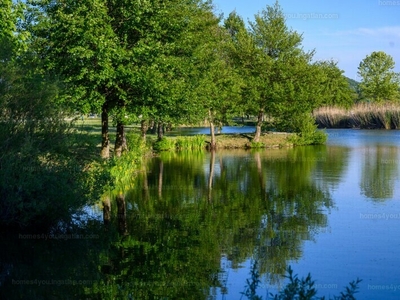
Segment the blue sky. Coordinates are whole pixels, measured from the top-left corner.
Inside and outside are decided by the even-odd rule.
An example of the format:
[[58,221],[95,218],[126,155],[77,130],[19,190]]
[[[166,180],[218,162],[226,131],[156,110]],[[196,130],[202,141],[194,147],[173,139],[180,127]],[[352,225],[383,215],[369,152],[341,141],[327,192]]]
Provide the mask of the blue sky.
[[[374,51],[383,51],[392,56],[396,63],[396,72],[400,72],[400,0],[356,0],[348,1],[340,0],[336,1],[330,0],[280,0],[279,2],[287,19],[287,25],[298,32],[303,34],[303,46],[305,50],[316,49],[315,59],[333,59],[338,62],[338,66],[345,71],[345,75],[353,79],[359,80],[357,73],[358,66],[362,59]],[[223,13],[226,18],[230,12],[234,10],[246,21],[253,20],[256,13],[264,9],[268,5],[273,5],[276,0],[214,0],[215,13]]]

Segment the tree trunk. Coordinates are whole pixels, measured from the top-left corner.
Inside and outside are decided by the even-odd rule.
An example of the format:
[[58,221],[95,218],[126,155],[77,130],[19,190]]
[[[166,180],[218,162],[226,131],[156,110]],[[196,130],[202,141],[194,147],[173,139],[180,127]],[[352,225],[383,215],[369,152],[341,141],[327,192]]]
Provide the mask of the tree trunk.
[[145,141],[146,139],[146,135],[148,128],[148,124],[147,120],[142,120],[141,123],[141,136]]
[[210,133],[211,137],[210,150],[215,150],[216,148],[215,130],[215,128],[213,120],[213,115],[211,110],[209,110],[209,115]]
[[164,132],[163,124],[162,122],[158,122],[157,127],[157,134],[159,142],[161,140],[162,140]]
[[107,103],[104,103],[102,107],[101,121],[102,123],[102,139],[101,156],[102,158],[107,159],[109,158],[109,142],[108,123],[108,108]]
[[152,134],[156,134],[157,130],[157,125],[155,121],[153,120],[151,120],[150,123],[151,132]]
[[259,142],[261,134],[261,127],[263,122],[264,114],[264,110],[262,109],[261,108],[258,114],[257,122],[256,127],[256,131],[255,136],[253,140],[255,142]]
[[108,227],[111,221],[111,202],[109,197],[107,196],[102,200],[103,208],[103,221],[105,226]]
[[116,198],[117,206],[118,212],[117,210],[118,230],[121,235],[127,235],[128,233],[127,227],[126,212],[126,207],[125,198],[123,194],[121,192]]
[[127,146],[123,123],[119,121],[117,121],[117,125],[115,145],[115,149],[114,151],[116,156],[119,157],[120,157],[123,151],[127,151]]

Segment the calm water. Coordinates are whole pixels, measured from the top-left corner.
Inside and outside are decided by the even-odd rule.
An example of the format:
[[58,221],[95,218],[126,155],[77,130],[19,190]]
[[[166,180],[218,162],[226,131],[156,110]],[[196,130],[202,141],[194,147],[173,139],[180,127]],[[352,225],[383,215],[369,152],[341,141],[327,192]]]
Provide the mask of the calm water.
[[301,277],[311,273],[321,297],[339,295],[347,284],[358,277],[362,279],[357,299],[400,299],[400,293],[400,201],[399,177],[400,155],[400,131],[328,130],[329,138],[327,145],[256,151],[220,151],[216,153],[164,153],[147,161],[136,176],[134,188],[125,193],[126,214],[117,210],[117,204],[113,203],[113,220],[108,230],[104,230],[99,209],[91,212],[94,217],[77,236],[59,235],[51,238],[20,236],[15,240],[2,237],[0,247],[7,249],[0,259],[0,296],[18,299],[175,299],[249,299],[241,294],[246,291],[247,280],[252,281],[251,271],[257,270],[261,281],[256,293],[266,299],[269,292],[274,292],[286,282],[282,276],[289,265]]

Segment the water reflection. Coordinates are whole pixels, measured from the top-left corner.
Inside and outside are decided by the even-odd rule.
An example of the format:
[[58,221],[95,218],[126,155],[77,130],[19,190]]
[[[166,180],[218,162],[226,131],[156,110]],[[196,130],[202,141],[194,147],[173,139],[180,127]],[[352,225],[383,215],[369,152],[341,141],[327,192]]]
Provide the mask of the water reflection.
[[[126,297],[129,290],[134,297],[147,299],[163,297],[182,299],[207,299],[213,287],[223,293],[230,293],[225,285],[226,271],[220,265],[221,257],[225,257],[232,268],[237,268],[247,259],[257,253],[258,271],[269,278],[272,283],[277,282],[285,271],[288,260],[300,259],[304,240],[312,239],[318,230],[327,226],[326,212],[333,204],[327,186],[318,186],[311,176],[325,154],[324,148],[306,147],[286,150],[255,152],[237,151],[233,152],[189,153],[164,153],[146,163],[145,170],[137,177],[136,188],[126,193],[125,201],[127,205],[126,222],[128,235],[121,238],[108,260],[113,262],[113,267],[108,269],[109,278],[105,286],[108,293],[100,296]],[[116,294],[108,294],[113,289]]]
[[398,178],[398,152],[397,147],[391,146],[392,147],[377,146],[373,147],[366,147],[360,150],[360,155],[363,155],[362,171],[360,187],[362,194],[369,198],[376,200],[379,199],[388,199],[393,197],[393,194],[395,182]]
[[[374,145],[369,141],[365,147],[334,145],[260,151],[194,152],[163,153],[145,162],[140,172],[136,172],[134,188],[112,199],[104,199],[104,222],[94,219],[65,233],[93,233],[97,238],[35,240],[3,235],[1,240],[0,273],[0,299],[37,298],[140,299],[213,299],[220,295],[232,296],[232,288],[227,284],[230,271],[239,269],[250,261],[249,269],[267,284],[282,284],[282,277],[289,263],[303,259],[305,241],[317,241],[320,232],[327,232],[330,226],[329,213],[336,205],[332,195],[342,183],[356,174],[360,190],[354,191],[370,199],[392,199],[399,177],[398,148]],[[21,280],[87,280],[84,284],[50,284],[41,286]]]

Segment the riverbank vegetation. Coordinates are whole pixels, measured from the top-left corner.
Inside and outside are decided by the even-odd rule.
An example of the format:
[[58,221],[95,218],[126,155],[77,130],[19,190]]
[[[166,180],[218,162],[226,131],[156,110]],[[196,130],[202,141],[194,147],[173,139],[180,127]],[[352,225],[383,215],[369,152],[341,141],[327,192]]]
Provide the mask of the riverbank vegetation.
[[[153,146],[157,150],[210,148],[246,148],[275,147],[325,143],[324,133],[318,131],[311,116],[312,110],[323,105],[345,105],[352,100],[348,83],[335,62],[314,61],[314,51],[305,52],[302,47],[302,35],[287,27],[283,11],[278,2],[257,13],[254,21],[247,24],[234,12],[224,19],[214,14],[213,5],[210,1],[157,0],[141,3],[100,1],[52,1],[39,0],[26,2],[4,1],[1,11],[0,26],[0,140],[2,152],[0,159],[1,177],[1,224],[9,226],[28,227],[32,224],[49,228],[84,205],[97,201],[106,186],[117,194],[126,184],[122,170],[133,167],[127,160],[138,162],[152,138],[145,142],[149,129],[158,136]],[[214,126],[229,124],[234,116],[253,116],[256,121],[254,135],[240,136],[219,136],[214,134]],[[164,138],[164,131],[167,127],[200,123],[206,120],[210,126],[210,141],[203,136],[192,137]],[[91,113],[101,114],[100,126],[86,126],[76,117]],[[133,138],[128,146],[127,126],[139,122],[142,139]],[[287,139],[284,135],[262,134],[262,128],[271,131],[282,131],[291,133]],[[121,157],[124,152],[128,154],[118,162],[112,157]],[[114,147],[110,146],[111,137],[115,140]],[[104,162],[95,153],[101,152]]]
[[349,83],[354,93],[354,104],[345,106],[330,105],[317,108],[313,111],[313,115],[317,123],[320,128],[349,128],[372,129],[400,129],[400,118],[399,114],[400,108],[400,74],[395,72],[395,63],[392,57],[381,51],[378,51],[366,56],[359,66],[358,73],[361,79],[360,84],[350,79]]
[[315,110],[313,114],[320,128],[350,128],[373,129],[400,129],[400,102],[388,101],[384,103],[371,103],[361,102],[356,104],[350,108],[330,107],[322,107]]
[[[45,220],[40,216],[49,214],[55,218],[47,224],[53,224],[58,217],[97,198],[88,191],[100,192],[105,180],[119,180],[114,167],[118,165],[111,156],[118,157],[139,149],[133,156],[143,152],[142,142],[150,130],[157,135],[156,149],[176,148],[180,149],[199,148],[205,145],[210,149],[243,147],[250,148],[319,144],[326,142],[326,135],[317,129],[311,112],[325,105],[347,107],[353,103],[354,93],[336,62],[315,60],[315,51],[303,51],[302,35],[287,26],[284,13],[278,2],[257,13],[253,22],[246,23],[234,12],[225,18],[215,15],[212,1],[156,0],[140,3],[128,1],[57,1],[38,0],[26,2],[3,1],[0,22],[0,114],[1,148],[0,167],[2,171],[1,198],[3,223],[25,226]],[[255,117],[255,134],[244,136],[239,146],[238,136],[215,136],[214,127],[231,123],[232,117]],[[205,121],[210,125],[210,141],[204,137],[165,139],[164,132],[168,127],[195,124]],[[96,138],[91,128],[76,130],[80,115],[101,114],[101,123]],[[136,145],[128,145],[127,126],[140,123],[141,139],[131,139]],[[375,55],[363,65],[368,78],[368,66],[375,61],[389,62],[389,71],[393,63],[384,54]],[[52,200],[60,190],[66,190],[60,203],[54,204]],[[289,133],[287,139],[282,135],[262,134],[262,130]],[[391,90],[394,86],[391,78],[387,86]],[[100,152],[102,158],[111,161],[102,161],[95,153]],[[109,146],[113,138],[115,147]],[[27,213],[27,219],[19,218]]]

